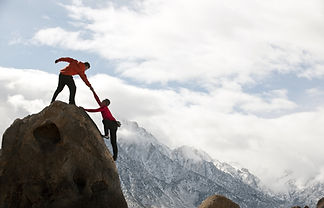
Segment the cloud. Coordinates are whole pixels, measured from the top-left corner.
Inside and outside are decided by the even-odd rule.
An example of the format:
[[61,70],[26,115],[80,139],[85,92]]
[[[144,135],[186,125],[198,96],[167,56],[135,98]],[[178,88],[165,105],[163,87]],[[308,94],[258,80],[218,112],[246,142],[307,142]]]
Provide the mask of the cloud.
[[311,89],[307,89],[306,92],[309,96],[314,97],[323,96],[324,94],[324,92],[321,90],[317,88],[309,88]]
[[81,32],[69,32],[59,27],[54,27],[56,28],[50,28],[41,30],[37,32],[34,36],[34,40],[31,41],[35,44],[42,44],[61,47],[68,48],[76,50],[86,50],[91,48],[87,42],[87,41],[80,38],[80,36]]
[[222,1],[207,0],[199,3],[193,0],[181,0],[171,1],[149,0],[141,1],[133,0],[128,6],[119,6],[113,3],[109,3],[99,8],[93,8],[83,5],[82,1],[69,5],[64,5],[75,27],[75,30],[59,28],[45,28],[36,33],[33,40],[42,44],[77,50],[91,50],[108,59],[117,61],[116,70],[123,76],[148,83],[176,81],[177,82],[197,82],[202,85],[208,85],[217,83],[224,78],[237,81],[244,84],[253,81],[253,77],[264,77],[272,72],[287,73],[295,73],[300,76],[310,78],[323,75],[323,60],[322,55],[324,50],[321,46],[324,42],[324,22],[323,4],[322,0],[300,1],[289,0],[270,2],[258,2],[250,0],[242,2],[238,0]]
[[[244,111],[252,113],[256,113],[263,114],[279,112],[287,112],[288,110],[292,110],[297,108],[297,104],[289,100],[287,94],[287,90],[273,90],[269,92],[265,92],[260,96],[263,96],[263,99],[258,97],[252,96],[246,102],[241,105],[241,107]],[[268,99],[268,102],[263,101]],[[255,100],[252,103],[251,100]]]
[[[285,90],[271,91],[264,95],[253,95],[247,94],[240,88],[229,83],[224,87],[211,92],[191,91],[183,88],[177,91],[169,90],[149,89],[131,85],[118,78],[103,74],[88,77],[101,99],[106,97],[111,99],[111,110],[116,119],[136,121],[154,135],[162,142],[172,147],[178,147],[184,145],[194,146],[207,151],[213,158],[227,162],[238,162],[257,175],[271,187],[279,187],[282,191],[284,186],[276,183],[277,177],[281,176],[287,170],[292,170],[293,176],[299,179],[302,183],[311,178],[322,178],[324,166],[324,160],[321,156],[321,148],[324,144],[322,137],[324,131],[321,127],[324,121],[324,109],[319,108],[313,111],[305,112],[292,112],[282,116],[271,118],[261,117],[248,112],[254,109],[271,113],[292,108],[297,105],[287,99]],[[1,72],[0,79],[1,94],[0,105],[0,112],[3,119],[0,128],[1,134],[16,119],[38,112],[48,105],[57,84],[57,76],[43,71],[28,69],[17,69],[0,67]],[[78,105],[89,108],[96,108],[97,105],[90,91],[79,78],[75,77],[77,88],[76,101]],[[99,113],[92,113],[91,116],[102,131],[101,117]],[[67,88],[58,96],[59,100],[68,101],[68,92]],[[277,104],[278,99],[282,101],[281,105]]]
[[319,61],[316,63],[314,63],[312,68],[306,70],[300,74],[299,75],[300,77],[304,77],[310,79],[316,78],[323,77],[324,73],[324,65],[323,61]]

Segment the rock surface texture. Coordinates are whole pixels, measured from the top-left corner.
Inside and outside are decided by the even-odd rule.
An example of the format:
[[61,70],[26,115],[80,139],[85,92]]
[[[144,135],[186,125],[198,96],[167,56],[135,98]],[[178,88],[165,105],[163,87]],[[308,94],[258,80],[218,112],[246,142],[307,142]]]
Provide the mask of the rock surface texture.
[[96,126],[87,114],[81,109],[73,105],[69,105],[59,101],[56,101],[37,114],[25,117],[24,119],[17,119],[5,132],[3,136],[2,147],[0,159],[0,208],[22,207],[45,208],[43,207],[53,208],[57,207],[64,208],[83,208],[87,207],[96,208],[122,208],[127,207],[125,199],[121,190],[118,173],[114,162]]
[[317,208],[324,208],[324,197],[320,199],[317,204]]
[[223,196],[217,195],[213,195],[204,200],[200,206],[198,207],[201,208],[240,208],[239,205],[238,205],[230,200]]

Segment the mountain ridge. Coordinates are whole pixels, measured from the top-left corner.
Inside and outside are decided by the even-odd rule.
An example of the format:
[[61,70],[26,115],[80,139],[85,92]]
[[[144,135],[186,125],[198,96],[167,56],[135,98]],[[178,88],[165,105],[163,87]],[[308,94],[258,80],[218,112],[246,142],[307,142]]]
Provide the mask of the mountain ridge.
[[[221,162],[212,158],[205,152],[192,147],[184,146],[172,149],[161,143],[151,134],[134,122],[126,121],[120,130],[119,142],[120,154],[120,159],[117,164],[120,173],[122,188],[125,194],[125,198],[134,202],[134,205],[128,201],[130,207],[184,207],[188,208],[192,207],[196,207],[207,197],[214,194],[220,194],[225,196],[241,206],[242,208],[253,207],[271,208],[276,207],[286,207],[298,205],[307,205],[316,204],[319,197],[309,199],[310,192],[304,193],[300,190],[295,189],[294,194],[282,195],[270,191],[261,185],[259,178],[254,175],[246,168],[236,168],[226,163]],[[318,190],[323,191],[320,184]]]

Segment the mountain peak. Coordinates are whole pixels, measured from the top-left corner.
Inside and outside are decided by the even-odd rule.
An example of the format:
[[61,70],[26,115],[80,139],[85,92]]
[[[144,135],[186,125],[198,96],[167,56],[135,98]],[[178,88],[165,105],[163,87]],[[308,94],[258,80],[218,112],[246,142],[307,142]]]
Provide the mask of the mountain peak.
[[181,156],[181,157],[192,160],[195,162],[206,161],[211,162],[209,161],[213,161],[213,160],[206,152],[202,151],[190,146],[182,146],[173,150],[173,156],[174,154],[176,158]]
[[123,119],[121,127],[118,131],[119,137],[123,142],[131,143],[135,143],[140,144],[140,143],[145,144],[149,143],[159,144],[159,141],[150,133],[146,131],[147,130],[139,126],[137,122],[124,120]]
[[[243,208],[256,207],[270,208],[277,207],[290,207],[299,203],[314,204],[314,199],[319,198],[306,194],[312,192],[308,192],[302,195],[297,190],[295,196],[278,195],[271,192],[261,184],[258,178],[252,174],[249,170],[238,164],[234,167],[230,164],[213,159],[206,152],[187,146],[182,146],[172,150],[167,146],[162,144],[143,128],[139,127],[136,122],[129,122],[120,129],[125,132],[130,131],[121,135],[119,142],[121,157],[118,164],[122,185],[126,198],[131,208],[160,207],[195,208],[207,197],[214,194],[219,194],[224,196],[238,204]],[[312,190],[324,190],[320,187]]]

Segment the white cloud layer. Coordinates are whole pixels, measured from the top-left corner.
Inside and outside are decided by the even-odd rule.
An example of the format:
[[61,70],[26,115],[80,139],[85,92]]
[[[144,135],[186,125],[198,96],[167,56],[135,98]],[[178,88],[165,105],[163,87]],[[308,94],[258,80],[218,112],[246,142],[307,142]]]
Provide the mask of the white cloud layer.
[[[210,93],[195,92],[184,89],[178,91],[146,89],[130,85],[117,78],[102,74],[98,74],[88,78],[98,94],[102,99],[108,97],[112,101],[110,109],[117,119],[134,120],[154,134],[159,140],[168,145],[174,147],[185,145],[193,146],[206,151],[214,158],[226,162],[238,162],[260,177],[266,184],[277,190],[283,190],[284,184],[277,184],[277,177],[281,176],[288,170],[294,171],[291,177],[296,178],[301,184],[311,179],[320,180],[324,174],[324,162],[321,149],[324,144],[322,137],[324,130],[321,126],[324,122],[324,107],[308,112],[292,113],[277,118],[262,118],[248,112],[251,111],[266,111],[273,112],[293,108],[297,105],[287,99],[285,90],[271,91],[267,97],[248,95],[239,88],[232,87],[220,88]],[[57,84],[58,76],[37,70],[22,70],[0,67],[0,86],[1,90],[0,111],[2,118],[0,129],[1,134],[15,119],[24,117],[32,113],[36,113],[43,109],[50,101]],[[89,108],[97,107],[90,91],[79,78],[76,78],[77,91],[76,104]],[[66,87],[58,97],[59,100],[68,101],[68,90]],[[102,130],[99,113],[90,114]],[[247,111],[236,111],[241,108]]]
[[37,43],[71,49],[93,51],[110,60],[115,60],[119,62],[117,70],[124,76],[149,83],[175,81],[181,82],[194,81],[206,87],[220,83],[220,79],[228,79],[243,83],[254,81],[252,77],[263,77],[271,72],[288,73],[295,73],[299,76],[310,78],[324,76],[324,50],[322,46],[324,42],[324,4],[322,0],[277,0],[273,1],[235,0],[222,1],[208,0],[201,1],[185,0],[162,1],[158,0],[133,0],[128,7],[124,6],[120,7],[112,3],[107,4],[99,8],[91,8],[83,5],[81,1],[65,7],[73,21],[74,29],[65,30],[59,27],[39,30],[32,39]]

